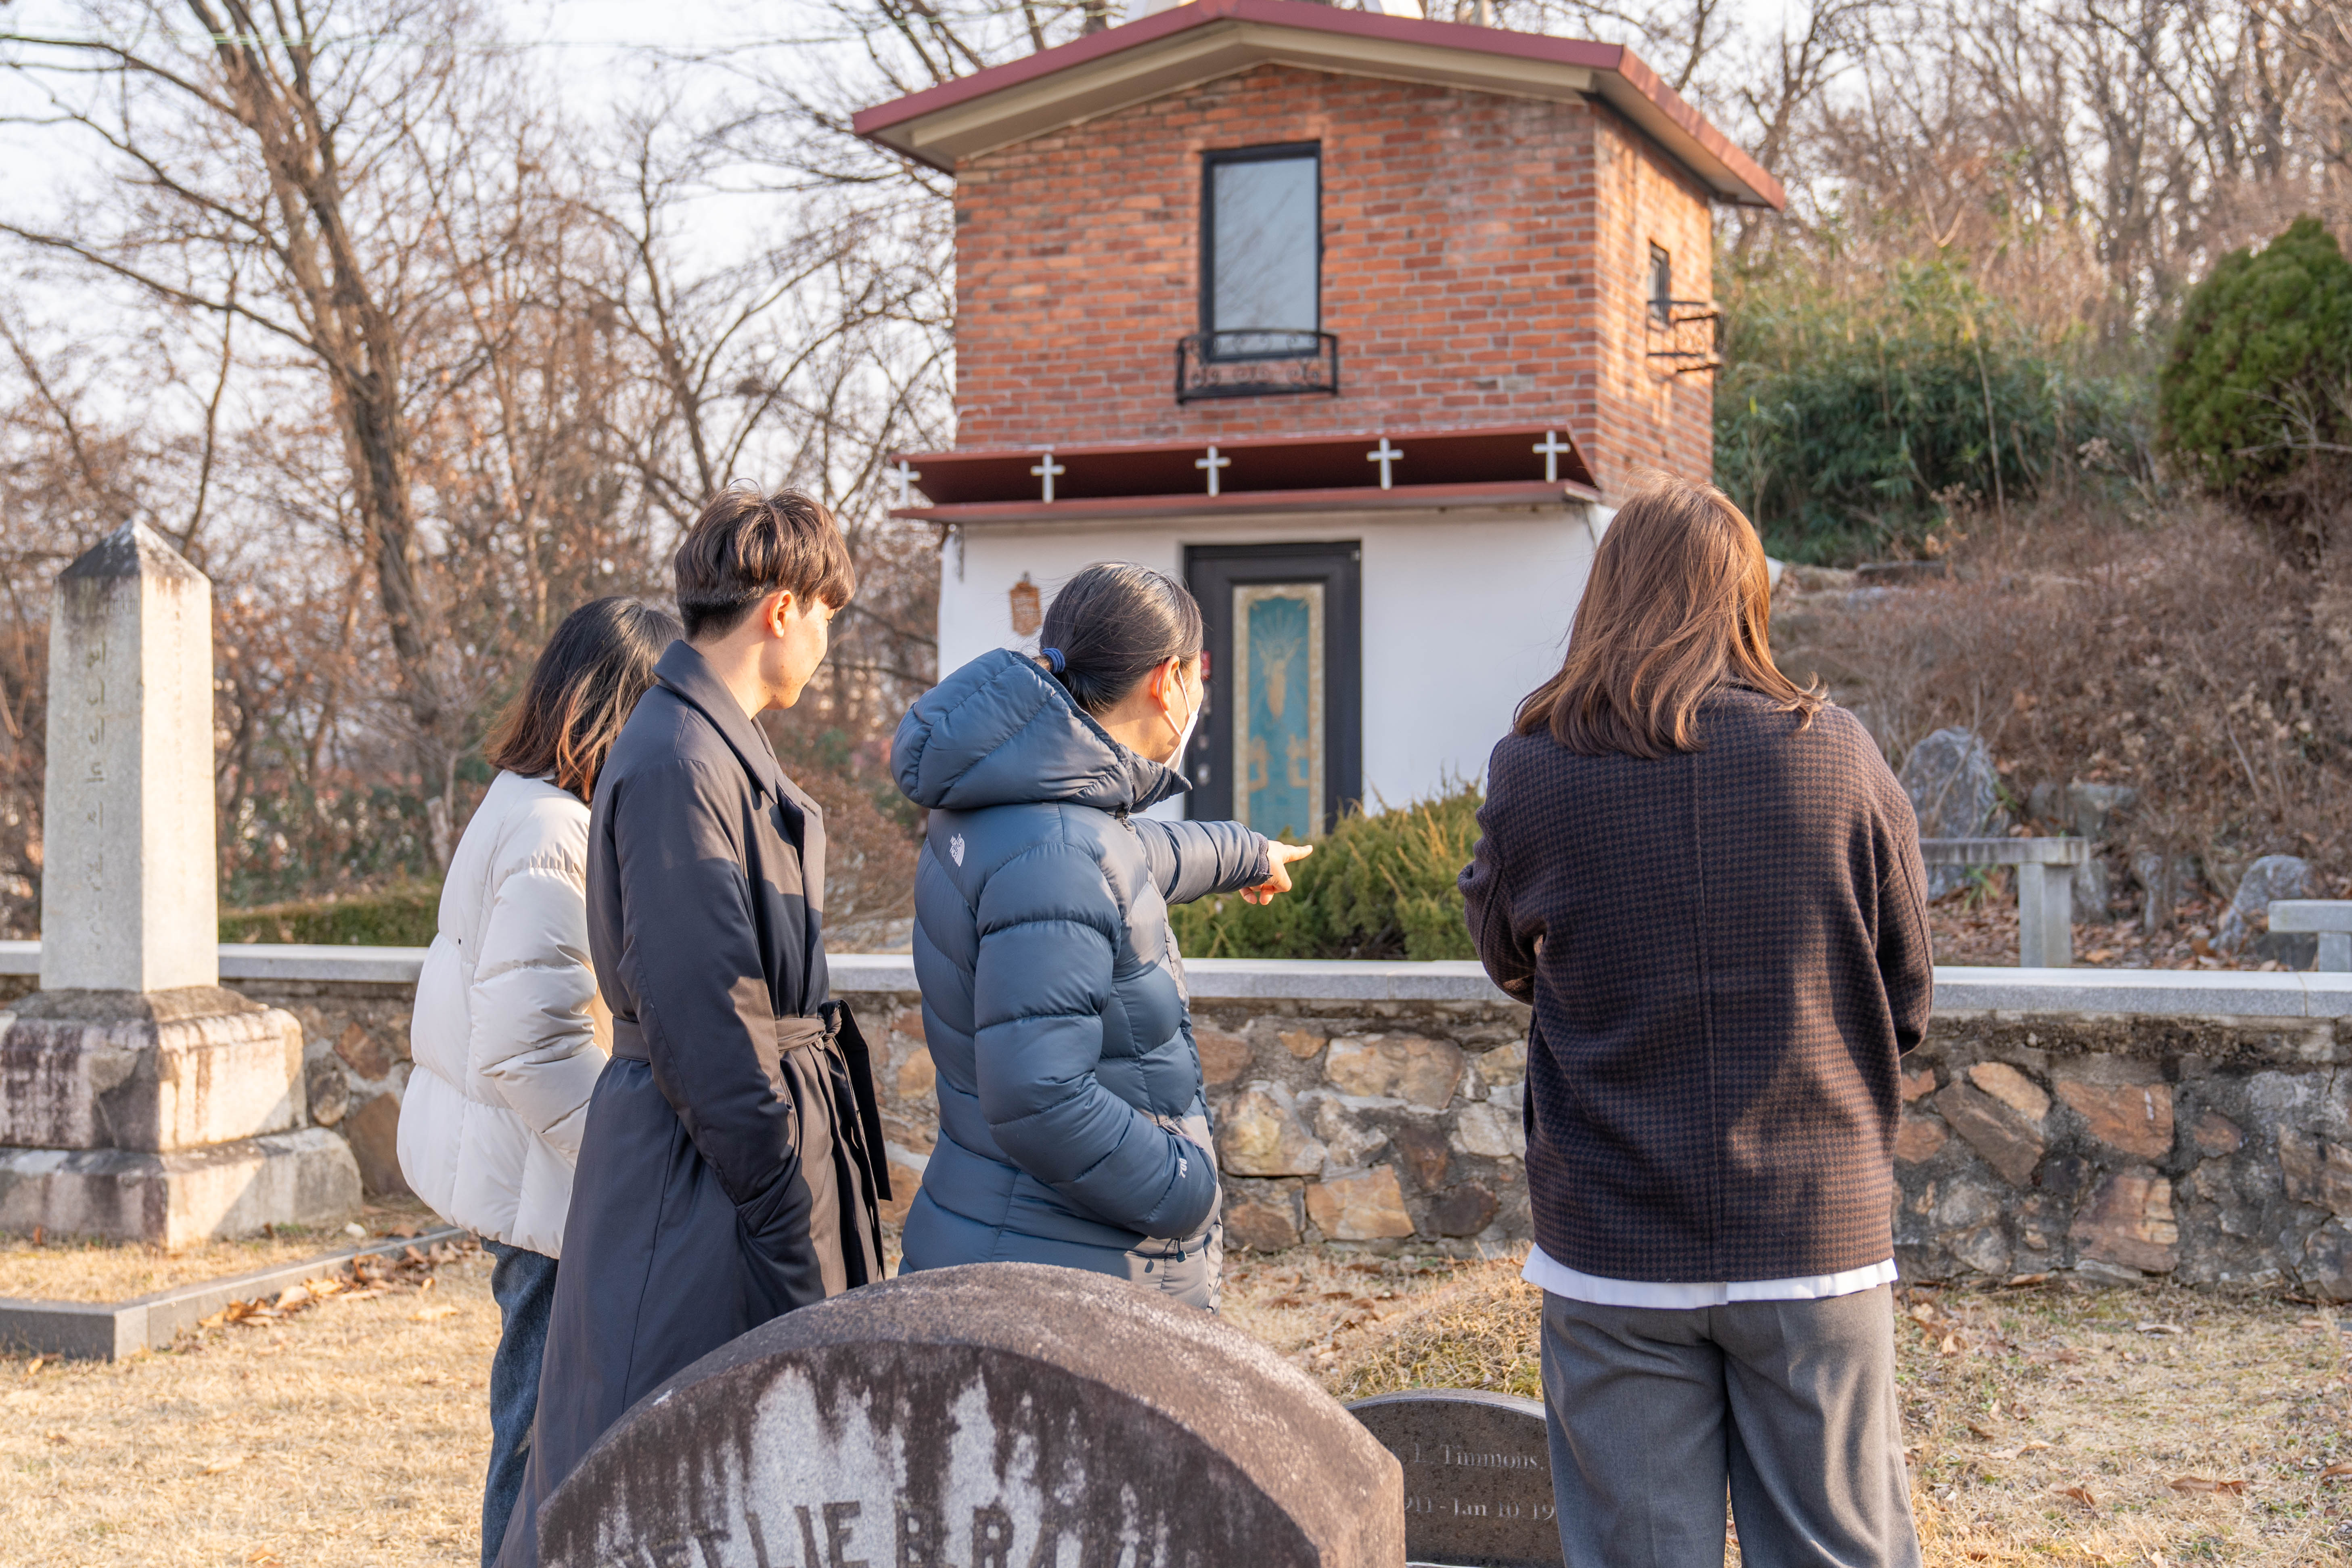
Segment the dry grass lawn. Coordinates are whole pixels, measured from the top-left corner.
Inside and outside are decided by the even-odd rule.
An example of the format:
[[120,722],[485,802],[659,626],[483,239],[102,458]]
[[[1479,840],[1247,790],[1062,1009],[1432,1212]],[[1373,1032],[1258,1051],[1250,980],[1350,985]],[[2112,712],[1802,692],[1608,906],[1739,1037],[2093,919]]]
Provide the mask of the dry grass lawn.
[[0,1362],[0,1562],[59,1568],[202,1565],[205,1568],[385,1568],[478,1563],[480,1479],[488,1451],[486,1372],[499,1330],[486,1257],[473,1250],[436,1270],[431,1289],[403,1288],[368,1300],[327,1300],[282,1321],[220,1328],[184,1337],[173,1350],[117,1363]]
[[[113,1365],[0,1360],[0,1563],[64,1567],[351,1568],[474,1562],[480,1470],[487,1456],[486,1371],[498,1330],[484,1257],[469,1250],[439,1268],[431,1287],[310,1306],[280,1321],[204,1331],[167,1352]],[[2336,1322],[2309,1306],[2189,1292],[2034,1289],[1986,1293],[1909,1291],[1900,1364],[1922,1526],[1931,1565],[2238,1563],[2282,1568],[2352,1561],[2352,1477],[2324,1474],[2351,1457],[2346,1356]],[[1517,1282],[1514,1262],[1413,1264],[1300,1252],[1233,1260],[1225,1316],[1297,1360],[1342,1398],[1412,1386],[1481,1386],[1535,1394],[1537,1293]]]
[[[2267,1297],[2228,1298],[2180,1289],[2084,1290],[2043,1288],[1989,1292],[1905,1290],[1897,1353],[1917,1513],[1930,1568],[2059,1563],[2169,1568],[2198,1562],[2284,1568],[2352,1561],[2352,1390],[2342,1328],[2326,1311]],[[1501,1261],[1465,1267],[1388,1321],[1344,1331],[1308,1362],[1336,1395],[1346,1400],[1414,1386],[1475,1386],[1539,1397],[1536,1342],[1541,1297]]]

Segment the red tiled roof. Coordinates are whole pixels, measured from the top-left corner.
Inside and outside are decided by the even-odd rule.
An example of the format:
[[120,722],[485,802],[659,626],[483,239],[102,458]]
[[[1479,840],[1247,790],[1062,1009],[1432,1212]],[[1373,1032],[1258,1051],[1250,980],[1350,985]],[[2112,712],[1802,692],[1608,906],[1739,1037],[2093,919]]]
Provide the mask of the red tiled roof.
[[856,133],[950,174],[957,160],[1262,63],[1436,82],[1509,95],[1564,99],[1589,94],[1603,99],[1652,136],[1727,202],[1780,209],[1787,203],[1783,187],[1625,47],[1350,10],[1298,0],[1190,0],[1127,24],[860,111],[852,121]]

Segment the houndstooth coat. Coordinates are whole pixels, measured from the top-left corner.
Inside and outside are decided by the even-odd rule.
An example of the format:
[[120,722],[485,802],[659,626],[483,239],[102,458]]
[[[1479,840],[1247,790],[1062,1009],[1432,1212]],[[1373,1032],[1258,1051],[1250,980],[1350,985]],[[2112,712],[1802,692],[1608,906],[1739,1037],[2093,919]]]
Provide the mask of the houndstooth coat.
[[1728,687],[1705,700],[1697,721],[1704,749],[1655,760],[1571,753],[1546,734],[1507,737],[1493,751],[1474,862],[1460,876],[1470,931],[1490,976],[1533,1005],[1526,1095],[1527,1164],[1537,1242],[1549,1258],[1589,1275],[1655,1283],[1780,1279],[1862,1268],[1890,1258],[1899,1054],[1918,1044],[1928,1016],[1933,979],[1916,816],[1868,733],[1849,712],[1826,707],[1807,725],[1753,691]]

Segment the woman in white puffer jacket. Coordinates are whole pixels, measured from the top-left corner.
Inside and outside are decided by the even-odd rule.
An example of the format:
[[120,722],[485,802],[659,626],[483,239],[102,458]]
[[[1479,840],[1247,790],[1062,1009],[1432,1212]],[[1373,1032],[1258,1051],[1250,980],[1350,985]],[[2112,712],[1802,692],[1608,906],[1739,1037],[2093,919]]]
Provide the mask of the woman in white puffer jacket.
[[412,1026],[413,1070],[402,1100],[397,1152],[408,1184],[444,1218],[478,1232],[496,1260],[491,1281],[503,1325],[489,1379],[493,1436],[485,1495],[482,1563],[494,1563],[522,1479],[562,1239],[588,1101],[606,1060],[583,903],[591,796],[600,765],[680,626],[665,613],[617,596],[585,605],[562,623],[485,751],[499,773],[467,827],[446,875],[436,936],[420,974]]

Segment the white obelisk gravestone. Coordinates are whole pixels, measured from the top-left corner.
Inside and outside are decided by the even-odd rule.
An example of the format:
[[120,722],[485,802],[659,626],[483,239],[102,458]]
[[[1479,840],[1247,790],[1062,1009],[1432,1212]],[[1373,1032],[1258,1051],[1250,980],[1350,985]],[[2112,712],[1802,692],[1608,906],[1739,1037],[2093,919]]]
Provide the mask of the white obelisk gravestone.
[[154,1241],[169,1246],[257,1231],[268,1224],[331,1222],[357,1210],[361,1184],[347,1144],[330,1131],[307,1125],[299,1022],[218,986],[210,595],[207,579],[144,525],[126,524],[61,574],[52,613],[45,809],[41,988],[0,1022],[0,1228]]
[[119,531],[71,564],[59,578],[50,632],[50,708],[45,803],[41,984],[45,990],[151,991],[218,984],[214,793],[211,604],[208,580],[149,531],[135,525]]

